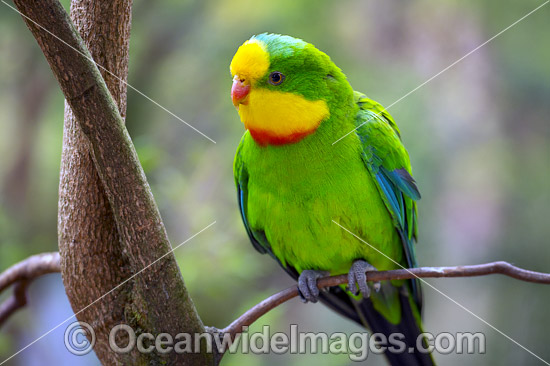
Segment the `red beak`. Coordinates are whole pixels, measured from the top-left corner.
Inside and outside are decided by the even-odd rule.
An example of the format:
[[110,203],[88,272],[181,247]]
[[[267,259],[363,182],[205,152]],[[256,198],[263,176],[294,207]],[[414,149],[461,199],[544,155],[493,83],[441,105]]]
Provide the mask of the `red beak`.
[[237,107],[241,104],[246,104],[247,100],[246,99],[250,91],[250,85],[245,79],[241,79],[237,74],[233,80],[231,91],[231,95],[232,101],[235,107]]

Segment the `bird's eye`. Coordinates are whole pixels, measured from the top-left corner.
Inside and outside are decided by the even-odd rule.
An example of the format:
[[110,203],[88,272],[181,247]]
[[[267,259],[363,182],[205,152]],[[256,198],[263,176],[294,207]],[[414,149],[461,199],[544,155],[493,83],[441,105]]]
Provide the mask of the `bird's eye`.
[[272,72],[269,76],[269,83],[273,85],[279,85],[284,81],[285,77],[286,76],[279,72]]

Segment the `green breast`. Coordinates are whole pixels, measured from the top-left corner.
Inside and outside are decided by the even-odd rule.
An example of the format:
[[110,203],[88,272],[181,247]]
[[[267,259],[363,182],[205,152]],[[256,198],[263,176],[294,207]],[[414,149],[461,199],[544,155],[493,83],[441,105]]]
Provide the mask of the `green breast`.
[[397,261],[402,262],[402,246],[387,210],[369,173],[361,160],[360,142],[356,136],[351,136],[333,146],[332,141],[333,132],[321,127],[317,132],[297,143],[279,146],[260,146],[247,134],[243,142],[242,157],[249,175],[248,188],[248,221],[251,229],[264,231],[275,255],[284,265],[290,265],[300,272],[305,269],[330,270],[333,274],[346,273],[355,259],[365,259],[380,270],[395,268],[395,264],[367,245],[361,242],[332,222],[334,220],[354,232],[376,248]]

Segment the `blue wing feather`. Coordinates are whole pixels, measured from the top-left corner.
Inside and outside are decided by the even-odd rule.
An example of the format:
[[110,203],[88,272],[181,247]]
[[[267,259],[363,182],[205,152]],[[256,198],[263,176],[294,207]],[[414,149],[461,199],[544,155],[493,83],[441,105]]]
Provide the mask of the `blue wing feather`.
[[376,175],[377,181],[384,194],[389,202],[390,208],[396,217],[398,222],[400,226],[404,227],[403,213],[404,213],[401,194],[398,198],[398,196],[394,187],[395,187],[392,183],[381,170]]
[[415,182],[411,175],[404,168],[396,169],[392,171],[385,170],[382,166],[384,173],[401,191],[414,200],[419,200],[421,197]]

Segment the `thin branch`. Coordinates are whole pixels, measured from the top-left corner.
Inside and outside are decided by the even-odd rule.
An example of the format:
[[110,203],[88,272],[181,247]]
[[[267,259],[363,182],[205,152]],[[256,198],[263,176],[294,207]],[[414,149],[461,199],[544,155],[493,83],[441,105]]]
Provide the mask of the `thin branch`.
[[44,253],[32,256],[10,267],[0,274],[0,293],[10,286],[19,281],[26,280],[32,280],[45,274],[60,272],[60,257],[58,252],[53,252],[49,253]]
[[[481,276],[493,274],[500,274],[515,278],[522,281],[546,284],[550,284],[550,274],[531,271],[516,267],[506,262],[500,261],[483,264],[451,267],[427,267],[381,271],[367,272],[368,281],[396,280],[418,278],[464,277]],[[297,286],[292,286],[275,294],[264,300],[247,311],[232,323],[228,326],[220,331],[222,333],[229,333],[233,340],[237,334],[242,332],[243,327],[249,326],[266,313],[283,303],[299,295]],[[347,275],[339,275],[319,279],[317,283],[319,289],[324,288],[347,284],[348,279]]]
[[14,285],[13,295],[0,305],[0,327],[16,311],[26,305],[27,301],[26,294],[26,289],[33,280],[45,274],[60,272],[60,257],[58,252],[52,252],[32,256],[12,266],[0,274],[0,293],[12,285]]
[[13,295],[0,305],[0,328],[4,323],[5,321],[19,309],[23,307],[27,304],[26,290],[28,286],[29,282],[26,280],[22,280],[22,281],[15,283]]
[[[523,269],[502,261],[483,264],[451,267],[427,267],[381,271],[367,271],[368,280],[373,282],[387,280],[400,280],[416,278],[439,278],[468,277],[500,274],[523,281],[544,284],[550,284],[550,273],[535,272]],[[30,257],[16,264],[0,274],[0,293],[10,286],[14,284],[14,295],[0,306],[0,325],[18,309],[26,305],[26,289],[32,280],[44,274],[60,272],[60,263],[59,252],[41,254]],[[224,329],[218,330],[222,334],[227,333],[231,334],[231,339],[235,339],[236,335],[242,332],[243,327],[248,327],[266,313],[285,302],[299,295],[297,286],[292,286],[273,295],[251,308]],[[320,278],[317,283],[318,288],[324,288],[347,284],[347,274]]]

